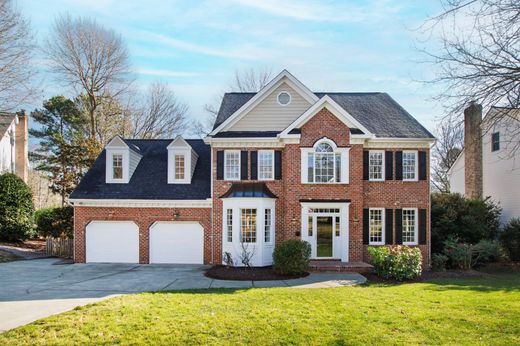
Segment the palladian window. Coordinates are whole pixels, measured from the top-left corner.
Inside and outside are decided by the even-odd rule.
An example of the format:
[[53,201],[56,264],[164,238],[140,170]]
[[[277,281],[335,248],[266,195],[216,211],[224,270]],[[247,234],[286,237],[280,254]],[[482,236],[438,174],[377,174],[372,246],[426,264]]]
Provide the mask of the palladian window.
[[314,151],[308,153],[307,160],[307,182],[312,183],[337,183],[341,182],[342,168],[342,160],[341,153],[334,149],[332,145],[327,142],[321,142],[315,147]]

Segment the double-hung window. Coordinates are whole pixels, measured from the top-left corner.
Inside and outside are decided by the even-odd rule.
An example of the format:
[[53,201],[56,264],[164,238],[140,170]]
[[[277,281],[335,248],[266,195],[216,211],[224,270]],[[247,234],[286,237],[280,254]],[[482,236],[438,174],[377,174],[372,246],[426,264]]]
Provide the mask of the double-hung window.
[[241,209],[241,228],[240,232],[241,238],[241,242],[246,243],[256,243],[257,229],[257,209],[247,208],[249,209]]
[[418,230],[417,225],[418,227],[417,216],[417,209],[410,208],[402,210],[402,243],[405,245],[417,245],[418,241]]
[[174,170],[175,180],[184,180],[185,178],[185,156],[180,154],[176,154],[175,156],[174,154]]
[[402,161],[403,181],[416,181],[418,176],[417,153],[417,151],[403,151]]
[[240,180],[240,151],[234,151],[236,150],[230,151],[226,150],[224,154],[224,178],[227,180]]
[[335,152],[330,143],[322,142],[316,147],[315,151],[308,154],[308,182],[315,183],[336,183],[341,181],[341,153]]
[[264,220],[264,242],[266,243],[270,243],[271,241],[272,220],[272,209],[265,209]]
[[113,155],[112,156],[112,178],[115,179],[123,179],[123,155],[121,154],[115,154]]
[[227,242],[232,242],[233,240],[233,209],[227,209],[226,212],[226,234]]
[[384,209],[380,208],[370,208],[369,211],[369,245],[384,245],[385,241],[384,236],[384,225],[383,221],[384,217]]
[[258,153],[258,180],[270,180],[274,179],[274,150],[259,150]]
[[369,151],[369,180],[374,181],[380,181],[384,180],[384,151]]

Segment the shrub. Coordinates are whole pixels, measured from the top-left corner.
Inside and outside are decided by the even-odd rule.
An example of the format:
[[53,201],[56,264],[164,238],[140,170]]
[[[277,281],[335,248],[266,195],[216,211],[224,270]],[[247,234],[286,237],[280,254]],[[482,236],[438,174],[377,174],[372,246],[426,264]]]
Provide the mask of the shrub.
[[455,239],[448,239],[445,243],[444,252],[449,259],[451,267],[466,270],[471,269],[476,266],[482,264],[498,259],[500,255],[500,245],[495,241],[483,240],[474,245],[461,242]]
[[466,199],[459,194],[433,193],[431,199],[432,203],[431,212],[431,230],[432,252],[439,253],[443,251],[444,242],[451,237],[456,238],[465,243],[475,244],[484,239],[495,239],[498,232],[500,223],[499,219],[501,212],[501,208],[489,199]]
[[447,263],[449,259],[446,255],[438,253],[434,253],[432,256],[432,269],[435,271],[445,271],[446,269]]
[[422,255],[418,247],[398,246],[391,247],[383,246],[380,247],[370,247],[368,248],[371,258],[371,263],[373,264],[376,274],[385,278],[391,278],[400,281],[412,279],[421,275],[422,269]]
[[281,274],[294,275],[306,272],[308,268],[311,251],[310,243],[299,240],[287,240],[276,245],[273,254],[273,268]]
[[73,208],[69,206],[64,207],[38,209],[35,214],[35,220],[36,222],[38,235],[44,237],[58,237],[73,238]]
[[32,194],[30,188],[17,175],[10,173],[6,173],[0,176],[0,240],[9,241],[19,241],[24,240],[33,235],[33,229],[34,207],[32,200]]
[[506,250],[511,261],[520,261],[520,218],[513,218],[505,225],[503,230],[500,234],[499,238],[502,245]]

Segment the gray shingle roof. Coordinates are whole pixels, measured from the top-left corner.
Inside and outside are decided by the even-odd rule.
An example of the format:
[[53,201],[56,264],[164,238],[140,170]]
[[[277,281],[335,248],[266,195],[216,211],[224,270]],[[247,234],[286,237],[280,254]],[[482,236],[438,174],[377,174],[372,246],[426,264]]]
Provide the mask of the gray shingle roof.
[[[378,137],[407,138],[434,138],[434,136],[392,98],[386,93],[377,92],[361,93],[321,92],[316,92],[316,96],[320,98],[327,94],[330,97],[364,126]],[[219,126],[238,109],[253,97],[256,93],[225,93],[214,127],[215,129]]]
[[0,136],[3,136],[13,121],[16,115],[15,113],[0,112]]
[[211,194],[210,188],[211,184],[211,160],[210,147],[201,140],[186,140],[199,156],[192,179],[191,184],[167,184],[167,147],[172,141],[171,139],[165,140],[138,140],[124,139],[125,143],[138,150],[142,157],[128,184],[105,184],[105,149],[96,160],[93,165],[70,196],[73,199],[138,199],[161,200],[198,200],[210,198]]

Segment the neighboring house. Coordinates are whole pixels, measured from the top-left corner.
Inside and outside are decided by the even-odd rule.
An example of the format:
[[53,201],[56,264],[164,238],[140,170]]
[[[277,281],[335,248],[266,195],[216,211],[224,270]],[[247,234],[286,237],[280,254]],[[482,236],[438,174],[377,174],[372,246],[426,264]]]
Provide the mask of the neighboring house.
[[0,112],[0,174],[7,172],[15,173],[27,183],[28,177],[28,118],[24,111],[17,113],[10,113]]
[[116,137],[110,142],[69,198],[75,209],[75,262],[196,263],[221,264],[225,253],[229,253],[237,266],[244,250],[252,254],[254,266],[270,265],[275,244],[288,239],[300,239],[310,242],[313,258],[354,262],[368,261],[367,247],[371,245],[398,244],[419,246],[427,266],[430,258],[430,224],[429,157],[434,137],[386,93],[314,93],[288,72],[284,70],[258,93],[228,93],[224,96],[213,131],[203,140],[186,140],[180,137],[173,140],[133,140]]
[[502,210],[501,222],[504,223],[514,217],[520,217],[520,110],[494,107],[489,110],[483,120],[481,107],[477,105],[472,105],[465,112],[465,146],[448,172],[451,192],[460,193],[470,198],[489,197],[493,200],[500,203]]

